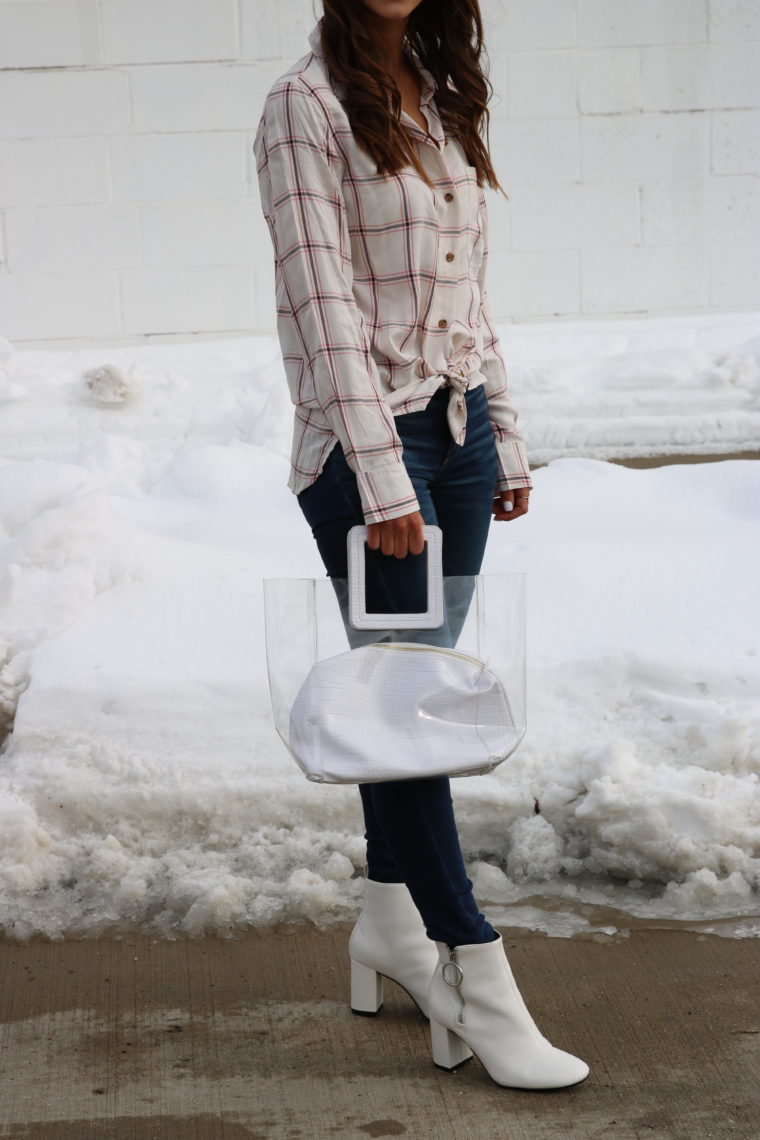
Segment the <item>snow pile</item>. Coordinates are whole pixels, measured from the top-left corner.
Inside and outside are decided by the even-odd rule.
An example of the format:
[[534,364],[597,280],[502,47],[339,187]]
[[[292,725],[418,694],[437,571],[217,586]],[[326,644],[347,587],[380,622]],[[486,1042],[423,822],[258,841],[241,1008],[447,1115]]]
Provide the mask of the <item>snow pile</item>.
[[[356,915],[364,860],[363,825],[357,789],[308,784],[284,748],[272,725],[265,660],[262,577],[325,577],[311,533],[286,485],[292,413],[274,339],[242,340],[17,354],[0,341],[0,746],[0,925],[12,937],[109,933],[139,927],[164,935],[201,933],[304,918],[323,923]],[[461,837],[479,900],[493,921],[535,927],[556,934],[624,929],[637,922],[681,922],[736,935],[760,935],[758,894],[760,834],[760,609],[758,595],[760,465],[747,459],[633,471],[592,458],[551,458],[536,472],[530,513],[513,524],[493,523],[482,573],[521,571],[528,575],[528,733],[516,753],[490,775],[452,782]],[[579,423],[587,455],[624,446],[646,455],[663,436],[674,449],[687,429],[687,450],[716,451],[723,439],[757,448],[757,344],[736,317],[734,349],[723,324],[691,322],[692,347],[673,346],[673,332],[637,356],[636,327],[556,329],[538,358],[539,330],[532,326],[502,336],[530,452],[571,449]]]

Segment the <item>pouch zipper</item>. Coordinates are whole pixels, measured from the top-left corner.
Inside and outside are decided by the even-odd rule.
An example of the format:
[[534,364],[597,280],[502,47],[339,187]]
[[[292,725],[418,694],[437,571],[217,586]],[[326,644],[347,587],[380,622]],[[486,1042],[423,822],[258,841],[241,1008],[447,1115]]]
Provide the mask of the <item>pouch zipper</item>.
[[483,662],[475,658],[445,647],[433,646],[423,646],[401,645],[396,642],[375,642],[371,646],[381,648],[412,651],[432,651],[448,654],[469,662],[481,669],[485,668]]

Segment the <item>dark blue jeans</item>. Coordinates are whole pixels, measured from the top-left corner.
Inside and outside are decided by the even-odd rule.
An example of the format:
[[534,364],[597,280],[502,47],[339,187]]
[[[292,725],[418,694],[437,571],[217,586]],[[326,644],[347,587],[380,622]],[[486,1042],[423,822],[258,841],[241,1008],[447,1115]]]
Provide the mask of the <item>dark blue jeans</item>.
[[[448,776],[359,784],[366,829],[368,877],[376,881],[406,883],[431,938],[452,946],[493,941],[498,935],[477,907],[462,857]],[[467,412],[466,442],[460,446],[453,441],[446,417],[449,389],[438,389],[424,410],[396,416],[395,422],[403,447],[403,461],[415,488],[424,522],[442,528],[442,575],[477,575],[480,569],[490,526],[498,472],[498,460],[483,387],[466,392]],[[365,523],[356,481],[338,441],[316,481],[297,496],[330,578],[346,579],[348,573],[346,541],[349,528]],[[419,599],[420,571],[426,552],[400,559],[367,549],[367,605],[370,612],[389,612],[379,601],[385,591],[391,595],[396,612],[418,612],[426,607]]]

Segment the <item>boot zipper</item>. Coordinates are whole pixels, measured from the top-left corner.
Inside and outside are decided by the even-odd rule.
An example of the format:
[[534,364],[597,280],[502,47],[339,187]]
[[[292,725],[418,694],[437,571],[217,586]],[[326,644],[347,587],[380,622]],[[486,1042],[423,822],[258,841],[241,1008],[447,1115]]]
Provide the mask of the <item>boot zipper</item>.
[[[442,977],[447,984],[457,989],[460,1004],[456,1019],[458,1024],[464,1024],[465,1003],[461,991],[461,983],[463,979],[463,972],[461,967],[455,957],[455,948],[449,947],[449,960],[442,965]],[[453,977],[447,976],[447,969]]]

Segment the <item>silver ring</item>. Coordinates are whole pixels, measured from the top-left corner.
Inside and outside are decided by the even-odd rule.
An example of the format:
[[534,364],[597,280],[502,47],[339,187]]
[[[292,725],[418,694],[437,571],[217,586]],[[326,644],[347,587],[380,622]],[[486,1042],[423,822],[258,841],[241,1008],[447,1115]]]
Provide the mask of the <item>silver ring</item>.
[[[450,985],[456,987],[461,984],[463,977],[463,972],[461,967],[455,960],[448,960],[443,964],[442,971],[442,975],[445,982]],[[446,973],[447,967],[451,967],[456,970],[458,976],[456,981],[451,981]]]

